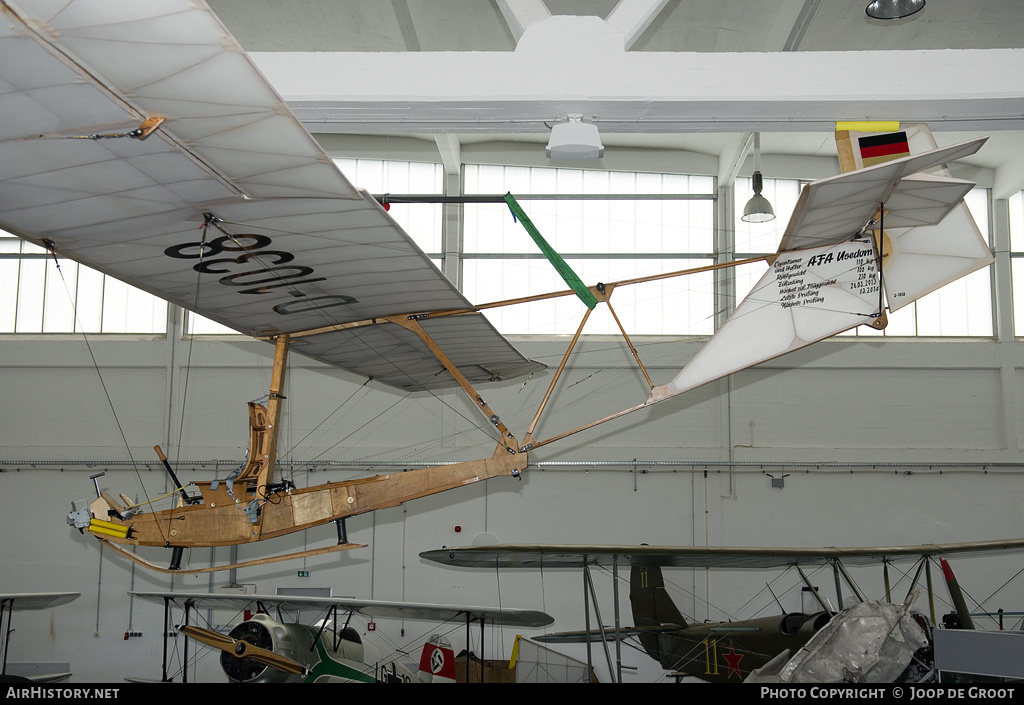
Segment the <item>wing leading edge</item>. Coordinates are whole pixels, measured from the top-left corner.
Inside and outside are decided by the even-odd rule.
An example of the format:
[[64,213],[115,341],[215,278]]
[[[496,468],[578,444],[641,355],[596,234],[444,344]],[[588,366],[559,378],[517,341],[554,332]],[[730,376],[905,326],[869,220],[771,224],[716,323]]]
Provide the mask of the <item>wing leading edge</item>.
[[34,593],[0,593],[0,605],[12,610],[35,610],[51,608],[72,602],[81,595],[76,592],[36,592]]
[[923,556],[941,556],[957,554],[993,555],[998,553],[1024,551],[1024,539],[1001,540],[898,546],[841,547],[803,548],[796,547],[649,546],[536,544],[508,544],[446,548],[423,552],[421,558],[450,566],[492,568],[570,568],[592,565],[610,566],[631,564],[697,568],[759,569],[782,568],[792,565],[821,565],[837,558],[847,565],[871,565],[885,560],[918,559]]
[[[202,3],[174,0],[129,5],[92,0],[74,0],[58,5],[30,1],[5,4],[5,23],[0,29],[0,111],[0,227],[105,273],[243,333],[260,336],[299,332],[401,314],[470,309],[469,303],[374,199],[352,186],[284,104],[212,12]],[[454,381],[427,349],[404,334],[391,335],[386,356],[349,331],[334,331],[332,344],[306,344],[318,360],[409,389],[448,386]],[[470,381],[484,381],[544,368],[522,357],[481,315],[469,313],[450,326],[456,339],[473,341],[476,354],[463,354]],[[148,139],[105,139],[156,115],[166,120]]]
[[542,627],[553,623],[554,619],[542,611],[518,608],[495,608],[427,603],[402,602],[325,597],[326,598],[271,595],[241,595],[183,592],[155,592],[135,591],[128,594],[139,599],[160,604],[168,600],[180,605],[203,609],[230,609],[241,610],[258,605],[271,606],[289,611],[312,610],[322,610],[332,607],[369,616],[439,621],[484,619],[509,626],[532,627]]

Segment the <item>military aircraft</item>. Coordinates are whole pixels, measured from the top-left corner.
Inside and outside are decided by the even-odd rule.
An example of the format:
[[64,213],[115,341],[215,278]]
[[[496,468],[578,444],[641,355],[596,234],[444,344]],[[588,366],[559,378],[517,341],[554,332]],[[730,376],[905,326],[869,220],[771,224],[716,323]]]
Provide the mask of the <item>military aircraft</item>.
[[816,633],[829,623],[833,615],[825,611],[808,614],[791,612],[779,615],[719,623],[690,623],[680,612],[666,591],[660,566],[634,565],[630,569],[630,600],[634,622],[634,627],[619,628],[616,635],[610,627],[600,631],[564,632],[539,636],[534,639],[543,643],[565,643],[600,642],[606,639],[636,637],[649,656],[657,661],[664,669],[710,682],[740,682],[753,670],[764,666],[782,651],[799,649]]
[[[349,624],[353,615],[451,622],[479,623],[482,631],[486,622],[519,627],[543,627],[555,621],[546,613],[529,609],[493,608],[325,597],[178,592],[157,592],[135,591],[128,595],[165,606],[165,635],[169,633],[171,605],[184,610],[186,620],[179,630],[189,638],[222,651],[220,664],[229,681],[252,683],[311,682],[453,682],[455,678],[454,652],[446,638],[436,635],[425,644],[420,656],[418,673],[414,673],[398,662],[398,654],[361,634]],[[188,624],[190,612],[203,609],[258,610],[255,614],[234,624],[228,634]],[[316,609],[326,615],[312,625],[284,621],[280,613]],[[168,681],[166,658],[163,667],[163,680]],[[268,613],[271,608],[278,612],[277,620]]]
[[[883,565],[887,604],[892,602],[888,568],[891,561],[917,560],[916,571],[907,592],[914,593],[923,572],[929,570],[929,561],[949,554],[993,555],[1024,550],[1024,539],[901,546],[803,548],[789,547],[658,546],[526,544],[498,544],[486,546],[448,547],[420,553],[420,557],[443,565],[494,569],[507,568],[582,568],[585,576],[585,605],[598,603],[589,572],[592,565],[612,569],[616,627],[604,627],[598,612],[599,627],[589,627],[589,608],[584,608],[588,624],[586,630],[537,636],[536,641],[561,643],[582,642],[590,642],[619,642],[628,637],[637,637],[646,653],[668,670],[712,682],[740,682],[784,652],[794,653],[826,626],[844,607],[838,585],[843,579],[861,604],[867,599],[846,570],[845,565]],[[795,569],[821,609],[813,614],[793,613],[720,623],[692,623],[685,619],[665,590],[661,566],[724,569]],[[804,566],[832,565],[836,580],[838,607],[827,603],[803,571]],[[630,566],[630,600],[635,626],[619,627],[617,570],[621,566]],[[970,613],[947,562],[940,560],[960,624],[970,624]],[[609,669],[621,683],[621,657],[614,663],[605,649]],[[929,630],[937,621],[933,612],[930,620],[919,618]],[[928,577],[929,604],[935,605]]]
[[[159,511],[96,487],[95,500],[74,500],[67,521],[125,557],[155,571],[177,572],[185,549],[250,544],[332,522],[338,527],[338,545],[199,569],[205,572],[351,549],[343,522],[353,516],[497,476],[518,476],[527,468],[530,451],[859,325],[885,326],[885,314],[992,262],[991,252],[961,204],[972,183],[933,172],[982,148],[984,138],[907,154],[806,185],[776,254],[644,278],[584,285],[548,245],[510,194],[505,201],[571,288],[565,291],[473,306],[370,195],[354,187],[325,154],[202,0],[117,4],[99,0],[4,3],[0,56],[9,89],[0,91],[0,227],[48,250],[57,262],[68,257],[244,334],[276,345],[268,401],[249,405],[249,448],[245,462],[225,480],[196,482],[186,492],[158,447],[177,491],[177,506]],[[477,460],[302,488],[274,476],[288,353],[292,351],[409,392],[459,387],[482,415],[495,439],[494,451]],[[767,273],[703,349],[668,383],[654,384],[624,329],[622,334],[649,386],[634,406],[544,439],[534,437],[539,420],[595,305],[607,305],[618,287],[763,260],[771,264]],[[587,310],[529,426],[518,439],[474,386],[530,374],[545,367],[522,356],[481,314],[489,308],[560,296],[579,296]],[[138,554],[138,546],[172,549],[166,569]]]
[[[680,672],[712,682],[742,681],[745,674],[764,665],[777,654],[786,649],[793,651],[802,646],[831,619],[832,615],[824,610],[813,614],[791,613],[725,623],[688,623],[665,590],[664,580],[659,566],[632,566],[630,573],[630,599],[635,627],[657,627],[659,633],[641,632],[638,637],[646,652],[666,669]],[[671,631],[665,629],[671,624]]]
[[[10,639],[14,631],[11,627],[14,611],[47,609],[69,603],[78,598],[81,593],[73,592],[34,592],[30,593],[0,593],[0,631],[2,642],[0,646],[0,677],[8,677],[7,670],[8,654]],[[25,679],[37,682],[50,682],[69,678],[71,673],[54,673]]]

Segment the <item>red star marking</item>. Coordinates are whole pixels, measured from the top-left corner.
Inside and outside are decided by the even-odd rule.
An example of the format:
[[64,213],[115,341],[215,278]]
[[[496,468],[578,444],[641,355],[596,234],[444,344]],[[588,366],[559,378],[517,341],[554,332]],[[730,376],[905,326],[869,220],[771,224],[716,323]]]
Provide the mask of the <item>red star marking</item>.
[[742,678],[742,677],[739,667],[739,663],[743,656],[742,654],[737,654],[732,643],[730,643],[730,652],[722,655],[727,662],[729,666],[727,677],[728,678],[732,676],[734,671],[738,678]]

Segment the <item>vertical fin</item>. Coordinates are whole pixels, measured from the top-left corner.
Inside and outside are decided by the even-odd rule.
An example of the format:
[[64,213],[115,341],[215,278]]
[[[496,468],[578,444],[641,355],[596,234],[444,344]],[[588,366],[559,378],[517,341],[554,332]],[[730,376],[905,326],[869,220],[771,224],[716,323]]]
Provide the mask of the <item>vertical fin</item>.
[[[630,599],[635,627],[677,626],[681,629],[687,627],[687,622],[665,590],[663,576],[659,566],[634,565],[631,570],[630,579]],[[665,647],[666,637],[658,634],[642,634],[640,641],[648,655],[664,665],[665,658],[671,660],[670,651]]]
[[954,605],[961,629],[966,629],[971,630],[975,628],[972,618],[961,589],[956,578],[951,568],[945,558],[939,558],[940,563],[951,599]]

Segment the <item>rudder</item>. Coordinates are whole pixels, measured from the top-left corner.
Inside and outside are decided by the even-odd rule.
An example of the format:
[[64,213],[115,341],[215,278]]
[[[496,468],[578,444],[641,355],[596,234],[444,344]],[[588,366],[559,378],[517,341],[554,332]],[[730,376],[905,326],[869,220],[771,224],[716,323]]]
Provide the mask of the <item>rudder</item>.
[[[688,624],[665,589],[663,576],[659,566],[634,565],[631,570],[630,579],[630,600],[635,627],[648,627],[673,626],[684,629]],[[646,652],[659,663],[668,654],[662,646],[663,641],[658,634],[641,634],[639,638]]]

